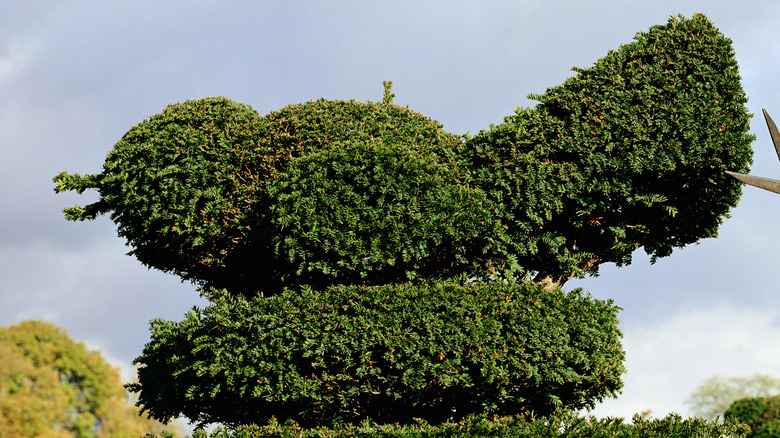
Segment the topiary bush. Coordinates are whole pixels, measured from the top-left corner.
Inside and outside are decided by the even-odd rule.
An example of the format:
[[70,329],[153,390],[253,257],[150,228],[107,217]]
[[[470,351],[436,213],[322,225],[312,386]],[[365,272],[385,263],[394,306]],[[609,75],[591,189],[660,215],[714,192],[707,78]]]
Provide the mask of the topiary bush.
[[213,290],[214,305],[190,312],[182,323],[159,320],[152,322],[152,338],[137,361],[139,384],[133,385],[143,409],[155,418],[167,420],[182,415],[204,424],[216,422],[232,425],[290,419],[307,426],[371,419],[380,422],[408,422],[417,417],[435,423],[485,411],[506,415],[522,413],[549,414],[557,408],[576,409],[587,407],[618,392],[624,367],[616,307],[609,301],[595,300],[580,292],[546,291],[537,285],[431,283],[419,285],[404,284],[370,287],[332,287],[320,292],[306,288],[252,301]]
[[529,96],[540,102],[534,108],[522,109],[496,126],[473,137],[462,148],[467,167],[473,170],[478,185],[497,203],[505,206],[503,219],[516,246],[520,265],[537,274],[537,280],[559,285],[576,274],[595,273],[601,263],[630,264],[632,252],[641,247],[654,258],[668,256],[672,250],[714,235],[729,210],[735,207],[741,193],[741,183],[726,175],[725,170],[744,169],[751,163],[753,135],[749,135],[749,117],[732,44],[702,13],[690,18],[672,17],[666,25],[652,27],[648,32],[637,34],[634,42],[621,46],[588,68],[576,69],[576,75],[542,94]]
[[[272,420],[265,426],[252,425],[242,426],[235,429],[217,428],[210,433],[198,431],[193,434],[193,438],[339,438],[343,437],[410,438],[430,437],[441,438],[479,438],[483,437],[502,438],[647,438],[654,437],[677,438],[745,438],[749,428],[745,425],[729,419],[722,424],[698,418],[684,419],[678,415],[671,414],[663,418],[646,420],[634,416],[632,423],[625,423],[622,418],[609,418],[581,417],[571,413],[559,411],[548,417],[538,418],[521,416],[509,417],[494,417],[474,416],[466,418],[459,422],[449,422],[434,426],[420,420],[417,424],[401,425],[382,425],[366,422],[359,425],[341,425],[333,427],[303,428],[291,421],[281,424]],[[173,438],[166,434],[160,434],[159,438]]]
[[[307,426],[357,421],[410,422],[414,416],[436,423],[478,412],[549,414],[556,408],[579,409],[617,393],[623,360],[614,305],[556,288],[571,277],[596,272],[601,263],[629,264],[633,251],[641,247],[654,258],[668,256],[674,249],[713,235],[741,194],[740,183],[724,174],[726,169],[745,173],[751,158],[746,102],[731,44],[702,14],[691,18],[673,17],[666,25],[656,26],[539,97],[536,108],[519,110],[500,124],[467,139],[446,132],[439,123],[393,103],[388,83],[382,103],[320,100],[289,106],[262,116],[246,105],[223,98],[208,98],[172,105],[129,130],[108,155],[101,174],[55,176],[56,191],[97,189],[101,197],[94,204],[66,209],[68,219],[81,220],[109,214],[141,263],[196,283],[214,306],[192,311],[183,322],[154,321],[152,339],[139,358],[139,403],[151,416],[165,421],[181,414],[200,423],[221,422],[232,425],[288,418]],[[539,285],[525,284],[533,276]]]

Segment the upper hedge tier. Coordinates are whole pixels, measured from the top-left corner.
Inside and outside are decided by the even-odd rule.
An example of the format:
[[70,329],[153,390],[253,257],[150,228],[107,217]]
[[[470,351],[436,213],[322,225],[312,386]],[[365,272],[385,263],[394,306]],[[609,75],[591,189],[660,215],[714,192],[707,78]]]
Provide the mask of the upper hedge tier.
[[98,189],[102,198],[94,204],[65,210],[69,219],[89,219],[108,211],[141,263],[204,285],[227,288],[237,293],[277,293],[283,285],[346,283],[385,284],[438,274],[445,276],[501,269],[506,260],[505,237],[482,191],[465,185],[465,176],[455,161],[456,137],[445,132],[438,123],[406,109],[385,104],[320,100],[287,107],[263,117],[247,106],[224,98],[207,98],[169,106],[163,111],[129,130],[107,157],[102,174],[85,176],[61,174],[55,178],[58,190]]
[[262,117],[248,106],[223,98],[209,98],[173,105],[132,128],[110,151],[101,174],[81,176],[62,173],[55,178],[57,191],[97,189],[101,198],[94,204],[65,210],[69,219],[83,220],[108,212],[140,262],[205,286],[223,287],[240,294],[277,293],[286,286],[306,284],[319,288],[332,284],[387,284],[414,279],[466,275],[490,278],[532,275],[550,284],[560,284],[573,276],[596,272],[601,262],[630,263],[632,251],[642,248],[654,257],[668,256],[673,249],[713,236],[741,194],[740,183],[725,174],[725,170],[745,172],[751,160],[749,118],[731,43],[701,14],[689,19],[674,16],[666,25],[654,27],[564,82],[535,97],[540,103],[465,141],[443,130],[439,123],[393,104],[321,100],[290,106]]

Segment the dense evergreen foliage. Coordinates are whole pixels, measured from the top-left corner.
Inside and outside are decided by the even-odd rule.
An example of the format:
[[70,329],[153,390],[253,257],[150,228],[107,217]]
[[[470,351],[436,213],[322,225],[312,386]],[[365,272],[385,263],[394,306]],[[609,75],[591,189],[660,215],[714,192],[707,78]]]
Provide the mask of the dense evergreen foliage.
[[630,263],[632,252],[640,247],[655,258],[669,255],[673,249],[716,235],[718,226],[741,195],[741,183],[725,175],[725,170],[746,169],[751,159],[749,118],[731,43],[701,14],[689,19],[674,16],[667,24],[636,35],[635,41],[607,54],[590,68],[576,69],[577,75],[533,98],[541,102],[532,109],[520,109],[502,123],[472,138],[463,149],[480,187],[496,202],[505,206],[504,221],[515,244],[521,265],[545,281],[560,284],[575,275],[596,271],[600,263],[611,262],[621,265]]
[[58,191],[97,189],[102,197],[94,204],[66,209],[67,218],[80,221],[108,211],[137,258],[145,264],[206,286],[220,287],[250,296],[259,291],[267,295],[278,293],[283,285],[384,284],[426,276],[450,277],[466,272],[483,276],[512,268],[502,228],[481,190],[469,187],[453,156],[459,139],[443,130],[440,124],[402,107],[387,104],[320,100],[287,107],[263,117],[247,106],[224,98],[206,98],[169,106],[163,111],[129,130],[107,157],[102,174],[81,176],[62,173],[55,178]]
[[495,274],[510,267],[504,263],[506,242],[499,223],[490,213],[488,202],[479,190],[460,183],[452,168],[401,145],[375,142],[351,142],[332,144],[325,150],[290,161],[289,168],[268,186],[275,203],[272,207],[277,255],[290,265],[285,280],[295,279],[297,283],[320,285],[333,282],[345,284],[387,284],[407,281],[417,278],[445,278],[466,272],[484,275]]
[[774,396],[770,397],[753,397],[741,399],[734,402],[725,412],[723,416],[727,419],[733,419],[750,426],[751,430],[746,438],[772,438],[780,436],[780,396]]
[[558,407],[575,409],[591,406],[620,389],[624,355],[617,326],[617,307],[608,302],[593,299],[578,292],[546,291],[537,285],[435,283],[416,286],[407,284],[376,287],[332,287],[320,293],[307,288],[268,298],[245,299],[213,291],[214,305],[189,313],[183,322],[153,321],[151,341],[139,358],[139,401],[153,417],[166,420],[181,415],[205,423],[242,424],[289,418],[308,425],[361,421],[368,418],[384,422],[407,422],[419,417],[435,423],[481,411],[505,414],[532,412],[543,416]]
[[[673,249],[716,235],[718,226],[738,200],[741,183],[726,176],[725,170],[745,171],[751,159],[748,115],[731,44],[702,14],[689,19],[675,17],[643,34],[539,97],[537,107],[523,110],[470,139],[447,133],[440,124],[394,103],[387,84],[383,103],[320,100],[289,106],[262,116],[248,106],[221,97],[174,104],[131,129],[110,152],[101,174],[55,176],[56,191],[98,189],[97,203],[65,210],[69,220],[85,220],[108,212],[140,262],[197,284],[214,305],[189,313],[183,322],[154,321],[151,341],[139,358],[139,383],[132,386],[146,412],[163,421],[180,414],[200,423],[223,422],[231,425],[289,418],[307,426],[359,421],[408,422],[415,416],[437,423],[473,413],[517,414],[587,407],[619,390],[623,358],[614,305],[555,288],[571,277],[596,272],[601,263],[629,264],[632,252],[641,247],[655,258],[669,255]],[[533,276],[544,287],[524,281]]]
[[277,149],[263,146],[260,142],[267,130],[267,121],[248,106],[223,98],[207,98],[168,106],[164,110],[130,129],[107,156],[102,174],[84,176],[62,173],[56,177],[58,190],[76,190],[97,189],[101,196],[97,202],[86,206],[66,209],[66,216],[73,220],[91,219],[97,215],[110,212],[120,234],[133,249],[131,254],[146,265],[199,283],[232,286],[247,274],[241,269],[247,263],[263,266],[263,261],[250,256],[256,252],[248,238],[261,220],[251,213],[264,210],[257,206],[264,198],[263,183],[276,169],[286,153]]
[[596,272],[600,263],[630,264],[632,252],[641,247],[655,258],[669,255],[673,249],[713,236],[741,193],[741,183],[727,176],[724,170],[745,171],[751,159],[749,118],[731,43],[701,14],[689,19],[674,17],[664,26],[655,26],[568,80],[537,97],[539,105],[519,112],[463,143],[436,122],[393,104],[320,100],[287,107],[263,117],[249,107],[223,98],[209,98],[173,105],[130,130],[108,156],[102,174],[81,176],[62,173],[55,178],[58,191],[97,188],[101,195],[99,202],[66,210],[70,219],[88,219],[109,211],[137,258],[147,265],[207,286],[224,287],[237,294],[278,293],[284,285],[383,284],[422,277],[451,277],[460,274],[514,276],[523,272],[557,285],[576,275]]
[[444,130],[440,124],[410,110],[393,105],[391,97],[382,103],[319,100],[291,106],[267,115],[271,132],[267,140],[273,147],[291,151],[291,159],[267,186],[270,193],[271,241],[277,270],[274,274],[284,286],[307,284],[319,289],[330,284],[386,284],[418,278],[452,277],[465,273],[482,276],[513,269],[512,258],[506,251],[506,237],[492,207],[481,191],[469,186],[467,172],[459,167],[455,155],[460,139]]
[[[438,425],[432,425],[425,422],[407,425],[382,425],[366,422],[359,425],[341,425],[330,428],[322,427],[306,429],[295,423],[280,424],[274,421],[264,426],[251,425],[240,427],[234,430],[218,428],[210,433],[200,431],[193,433],[193,438],[344,438],[351,437],[400,438],[590,438],[651,438],[655,437],[674,438],[746,438],[748,427],[730,419],[722,423],[707,421],[700,418],[684,419],[674,413],[664,418],[647,420],[634,416],[632,423],[624,423],[621,418],[598,419],[593,417],[581,417],[565,412],[558,412],[548,417],[530,418],[523,416],[490,418],[478,416],[467,418],[459,422],[449,422]],[[158,438],[173,438],[167,434],[159,434]]]

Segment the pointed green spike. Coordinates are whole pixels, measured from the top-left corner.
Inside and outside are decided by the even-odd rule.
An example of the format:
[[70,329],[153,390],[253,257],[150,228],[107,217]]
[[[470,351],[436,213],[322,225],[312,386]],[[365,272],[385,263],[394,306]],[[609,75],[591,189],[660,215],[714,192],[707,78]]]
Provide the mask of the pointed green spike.
[[747,184],[770,191],[776,193],[780,193],[780,180],[776,180],[767,178],[759,177],[728,171],[725,172],[735,178]]

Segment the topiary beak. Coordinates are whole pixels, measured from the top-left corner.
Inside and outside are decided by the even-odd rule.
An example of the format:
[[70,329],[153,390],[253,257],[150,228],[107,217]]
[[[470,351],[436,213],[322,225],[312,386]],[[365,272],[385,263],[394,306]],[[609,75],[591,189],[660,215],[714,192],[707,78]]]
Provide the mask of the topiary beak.
[[[726,173],[739,180],[747,184],[776,193],[780,193],[780,180],[777,180],[738,173],[736,172],[726,171]],[[768,127],[772,141],[779,159],[780,159],[780,132],[775,124],[765,109],[762,109],[762,111]]]

